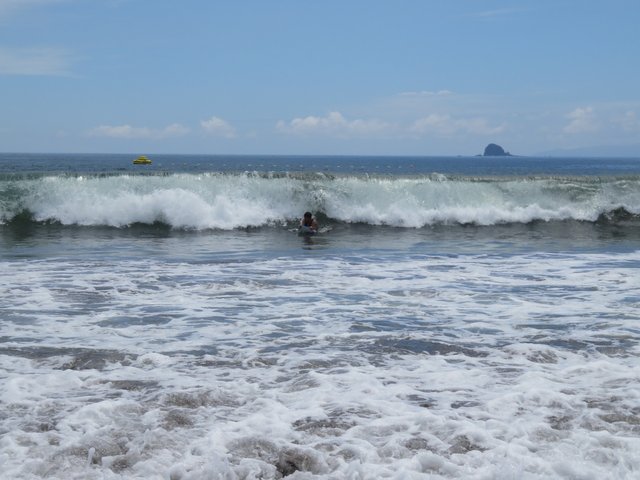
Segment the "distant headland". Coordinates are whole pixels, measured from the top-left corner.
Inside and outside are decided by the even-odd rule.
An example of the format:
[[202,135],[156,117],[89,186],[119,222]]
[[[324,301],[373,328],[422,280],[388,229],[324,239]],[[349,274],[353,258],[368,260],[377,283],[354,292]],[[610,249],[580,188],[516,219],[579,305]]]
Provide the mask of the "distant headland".
[[485,148],[483,156],[513,156],[508,152],[507,152],[499,145],[493,143],[489,143]]

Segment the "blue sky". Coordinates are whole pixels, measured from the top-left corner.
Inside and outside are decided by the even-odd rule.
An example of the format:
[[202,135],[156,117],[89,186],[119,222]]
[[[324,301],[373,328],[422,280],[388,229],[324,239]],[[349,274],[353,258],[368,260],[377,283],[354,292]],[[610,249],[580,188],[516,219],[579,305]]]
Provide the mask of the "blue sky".
[[640,156],[640,0],[394,0],[0,0],[0,152],[100,152],[285,154],[470,155],[480,153],[488,142],[498,143],[515,154],[533,154],[553,150],[610,146]]

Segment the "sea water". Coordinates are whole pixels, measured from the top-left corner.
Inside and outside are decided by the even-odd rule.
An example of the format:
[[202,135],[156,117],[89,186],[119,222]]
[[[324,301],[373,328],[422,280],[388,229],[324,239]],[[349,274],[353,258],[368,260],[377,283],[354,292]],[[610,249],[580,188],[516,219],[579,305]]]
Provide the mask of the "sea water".
[[[454,479],[608,479],[640,478],[640,159],[626,159],[151,156],[153,166],[132,166],[133,155],[11,155],[0,156],[0,466],[3,478],[118,479]],[[306,209],[315,213],[324,233],[299,238],[294,229]]]

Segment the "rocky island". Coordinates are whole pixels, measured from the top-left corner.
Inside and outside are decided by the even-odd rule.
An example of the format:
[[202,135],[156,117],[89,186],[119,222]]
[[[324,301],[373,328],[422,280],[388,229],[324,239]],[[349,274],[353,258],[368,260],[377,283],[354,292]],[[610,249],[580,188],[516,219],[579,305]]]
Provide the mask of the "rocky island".
[[483,156],[513,156],[508,152],[507,152],[499,145],[492,143],[491,143],[485,148]]

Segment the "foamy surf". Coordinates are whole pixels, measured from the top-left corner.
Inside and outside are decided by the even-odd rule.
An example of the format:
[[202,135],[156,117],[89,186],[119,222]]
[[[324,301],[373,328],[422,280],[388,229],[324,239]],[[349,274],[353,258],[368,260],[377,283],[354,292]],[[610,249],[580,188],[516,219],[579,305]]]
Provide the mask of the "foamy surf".
[[30,262],[3,262],[0,284],[5,300],[0,361],[2,369],[0,458],[7,478],[323,478],[633,478],[640,470],[638,430],[634,412],[640,407],[638,357],[639,253],[565,255],[538,253],[515,255],[411,256],[391,252],[372,262],[363,257],[326,255],[222,261],[168,264],[160,258],[140,261],[60,258]]

